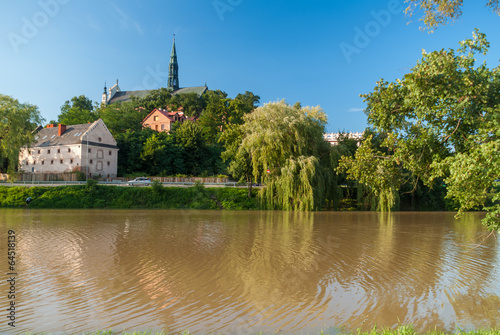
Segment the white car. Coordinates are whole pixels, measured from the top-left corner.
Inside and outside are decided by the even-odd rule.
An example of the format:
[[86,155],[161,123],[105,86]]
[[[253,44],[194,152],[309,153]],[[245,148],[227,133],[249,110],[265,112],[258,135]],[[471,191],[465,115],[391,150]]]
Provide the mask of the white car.
[[137,178],[136,178],[127,182],[128,185],[131,186],[139,186],[141,185],[148,186],[151,184],[151,180],[145,177],[139,177]]

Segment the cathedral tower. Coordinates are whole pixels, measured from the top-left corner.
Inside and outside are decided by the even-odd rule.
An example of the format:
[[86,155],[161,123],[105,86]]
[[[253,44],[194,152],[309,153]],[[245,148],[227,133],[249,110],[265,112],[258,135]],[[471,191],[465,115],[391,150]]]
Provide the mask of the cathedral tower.
[[168,82],[167,87],[172,90],[175,91],[179,89],[178,67],[176,50],[175,45],[175,34],[174,37],[171,55],[169,66],[169,71]]

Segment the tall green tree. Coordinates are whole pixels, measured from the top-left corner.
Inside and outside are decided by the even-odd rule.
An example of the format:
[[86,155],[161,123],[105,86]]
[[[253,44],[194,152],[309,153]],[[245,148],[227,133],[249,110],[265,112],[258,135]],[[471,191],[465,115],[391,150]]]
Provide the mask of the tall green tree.
[[[462,14],[463,0],[406,0],[405,2],[409,4],[405,11],[410,17],[414,16],[418,12],[423,12],[423,17],[418,19],[424,23],[424,30],[432,31],[442,25],[446,25],[447,23],[456,21]],[[499,0],[486,0],[485,5],[489,7],[492,11],[498,15],[500,15],[500,5]]]
[[[423,53],[422,59],[403,78],[390,83],[383,80],[379,81],[372,93],[362,95],[367,103],[368,122],[378,131],[390,134],[383,144],[388,154],[370,153],[371,157],[381,156],[381,160],[377,164],[377,171],[386,179],[394,178],[396,168],[406,174],[405,178],[413,177],[431,188],[443,179],[448,188],[447,197],[458,200],[461,212],[477,206],[481,207],[485,205],[488,193],[492,191],[494,180],[500,177],[500,160],[496,151],[500,140],[498,128],[500,117],[500,66],[490,69],[485,62],[477,66],[475,58],[477,54],[486,55],[489,45],[484,34],[476,30],[471,39],[460,42],[460,48]],[[366,159],[344,161],[343,168],[352,171],[351,177],[360,180],[367,178]],[[488,208],[492,214],[484,221],[489,227],[497,228],[500,221],[500,208],[496,205]],[[377,188],[380,195],[383,187],[367,184]]]
[[12,97],[0,94],[0,171],[12,173],[17,170],[19,155],[19,151],[21,147],[28,146],[33,142],[35,136],[33,132],[37,126],[41,124],[44,120],[41,116],[37,106],[26,103],[21,103]]
[[[278,208],[288,210],[312,210],[321,209],[327,199],[332,200],[337,188],[331,155],[331,147],[323,138],[326,122],[326,116],[319,107],[297,109],[282,101],[267,104],[244,116],[244,123],[241,127],[242,139],[237,151],[233,148],[228,154],[234,157],[243,157],[251,160],[253,179],[258,182],[263,182],[266,186],[261,189],[260,196],[268,208]],[[240,141],[239,136],[235,136],[235,141]]]
[[61,123],[70,125],[77,124],[82,124],[95,121],[99,118],[95,111],[97,107],[93,105],[92,100],[83,95],[79,95],[81,96],[76,96],[65,102],[61,108],[61,112],[58,116],[58,122]]

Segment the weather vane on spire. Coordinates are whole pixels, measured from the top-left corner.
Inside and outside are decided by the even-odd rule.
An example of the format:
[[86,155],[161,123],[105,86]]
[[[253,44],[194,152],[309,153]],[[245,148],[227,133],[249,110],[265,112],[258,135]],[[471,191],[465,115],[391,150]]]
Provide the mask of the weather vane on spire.
[[175,43],[175,34],[173,34],[173,39]]

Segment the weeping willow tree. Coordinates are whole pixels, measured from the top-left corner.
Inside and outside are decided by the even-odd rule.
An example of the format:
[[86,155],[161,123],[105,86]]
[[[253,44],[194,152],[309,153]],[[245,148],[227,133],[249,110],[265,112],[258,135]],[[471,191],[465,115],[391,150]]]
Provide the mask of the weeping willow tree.
[[308,211],[321,209],[327,200],[337,204],[340,191],[336,183],[336,176],[334,170],[337,163],[332,157],[331,145],[322,138],[327,120],[325,113],[318,107],[307,107],[303,108],[299,105],[291,106],[283,101],[267,104],[244,116],[244,123],[239,129],[237,150],[232,150],[232,156],[237,157],[245,156],[248,163],[233,166],[246,166],[250,169],[253,181],[262,183],[266,186],[260,190],[259,196],[264,206],[271,209],[298,210]]

